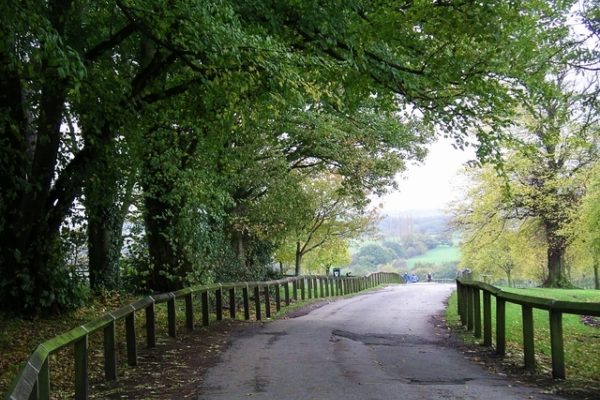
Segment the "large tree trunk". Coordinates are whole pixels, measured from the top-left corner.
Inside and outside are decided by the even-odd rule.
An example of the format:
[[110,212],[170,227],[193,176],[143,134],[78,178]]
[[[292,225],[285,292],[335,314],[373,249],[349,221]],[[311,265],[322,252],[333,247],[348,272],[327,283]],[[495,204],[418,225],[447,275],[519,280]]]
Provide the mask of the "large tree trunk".
[[[560,222],[550,220],[544,221],[547,245],[547,263],[548,275],[546,280],[542,285],[543,287],[556,288],[567,288],[572,286],[568,278],[565,273],[564,262],[564,258],[567,245],[567,238],[560,234],[561,227],[564,226],[564,221]],[[558,214],[558,211],[553,214]]]
[[[147,241],[150,258],[150,274],[148,284],[149,289],[159,292],[163,292],[175,290],[182,288],[186,282],[186,278],[193,268],[193,264],[189,257],[186,247],[189,234],[182,225],[184,220],[181,213],[189,212],[186,208],[188,199],[178,186],[179,173],[183,168],[179,158],[180,154],[174,153],[171,159],[164,159],[162,163],[156,163],[155,156],[165,151],[165,146],[179,146],[170,132],[152,132],[152,136],[148,138],[148,152],[145,156],[142,171],[144,195],[144,217]],[[171,163],[172,169],[165,168],[165,163]]]
[[133,178],[129,181],[123,189],[113,176],[105,176],[99,184],[86,187],[85,196],[88,220],[88,248],[90,288],[96,292],[103,289],[112,290],[118,289],[120,284],[120,260],[123,243],[122,231],[124,222],[131,199],[131,194],[133,186]]
[[563,265],[565,249],[560,247],[556,248],[549,246],[547,252],[547,261],[548,275],[546,281],[543,283],[543,287],[555,288],[566,287],[570,287],[569,282],[564,273]]
[[246,265],[246,245],[245,241],[244,236],[241,232],[235,229],[231,228],[231,243],[234,253],[236,257],[239,261],[241,265]]
[[177,236],[177,228],[179,223],[178,208],[154,196],[145,195],[145,212],[144,216],[146,231],[146,235],[151,262],[148,288],[158,292],[166,292],[180,289],[184,286],[186,277],[192,270],[192,263],[186,256],[181,238]]
[[295,276],[299,276],[301,273],[301,263],[303,255],[301,251],[301,243],[297,241],[296,245],[295,260]]
[[[88,240],[89,278],[90,288],[96,292],[103,290],[115,290],[119,288],[120,280],[119,264],[123,242],[122,230],[126,214],[130,203],[134,180],[132,174],[119,168],[119,152],[113,142],[108,146],[89,132],[95,132],[93,128],[83,132],[86,139],[86,145],[99,156],[90,174],[94,179],[87,180],[84,190],[84,199],[88,223]],[[110,135],[110,127],[105,123],[104,134]]]
[[[88,213],[88,244],[89,274],[90,288],[97,293],[103,289],[110,290],[118,289],[119,285],[119,267],[120,253],[122,242],[122,236],[121,232],[123,223],[123,219],[119,218],[114,207],[104,207],[100,208],[96,208],[93,213]],[[101,215],[106,215],[106,218],[101,218]]]
[[600,290],[600,281],[599,266],[600,268],[598,257],[594,257],[593,265],[594,277],[594,287],[596,290]]
[[[37,106],[37,119],[33,121],[30,114],[30,100],[26,94],[26,88],[22,86],[20,72],[15,66],[6,52],[15,47],[7,38],[2,38],[0,44],[0,113],[2,120],[0,166],[3,187],[0,196],[0,307],[13,312],[32,313],[60,307],[60,300],[55,291],[63,289],[64,279],[56,268],[60,224],[70,206],[68,193],[52,194],[60,140],[60,131],[68,83],[59,77],[56,66],[49,66],[48,60],[41,60],[44,81],[39,90],[39,102]],[[55,31],[61,36],[64,32],[67,12],[71,5],[71,1],[50,1],[48,5],[48,17]]]

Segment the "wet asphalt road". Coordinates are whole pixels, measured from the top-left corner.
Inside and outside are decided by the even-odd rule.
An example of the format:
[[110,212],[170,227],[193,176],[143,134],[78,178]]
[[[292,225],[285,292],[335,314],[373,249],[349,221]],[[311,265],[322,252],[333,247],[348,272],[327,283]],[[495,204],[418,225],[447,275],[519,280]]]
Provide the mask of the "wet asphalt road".
[[484,399],[488,400],[533,399],[561,399],[556,396],[541,394],[539,388],[516,385],[506,378],[491,374],[478,365],[466,360],[462,354],[450,347],[434,326],[431,317],[444,309],[443,302],[453,290],[453,285],[423,283],[392,286],[330,303],[299,318],[273,321],[247,335],[237,338],[223,356],[221,363],[209,370],[200,389],[199,399],[316,399],[370,400],[381,399]]

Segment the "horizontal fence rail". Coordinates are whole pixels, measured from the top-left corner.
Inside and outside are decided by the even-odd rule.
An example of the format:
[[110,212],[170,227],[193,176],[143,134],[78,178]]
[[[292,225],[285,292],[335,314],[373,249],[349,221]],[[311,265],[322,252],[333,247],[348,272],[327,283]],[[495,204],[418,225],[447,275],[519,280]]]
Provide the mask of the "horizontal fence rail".
[[[271,288],[274,292],[276,311],[281,310],[283,300],[284,306],[289,306],[292,299],[297,300],[299,293],[302,300],[346,295],[384,284],[401,282],[401,276],[395,273],[378,272],[362,277],[343,276],[339,277],[309,275],[262,282],[229,283],[190,287],[173,292],[149,296],[101,316],[101,317],[55,337],[39,345],[27,361],[14,382],[12,388],[5,398],[9,400],[41,399],[46,400],[50,398],[50,367],[48,361],[50,354],[68,346],[73,346],[75,367],[75,399],[85,399],[89,398],[89,381],[88,366],[89,336],[102,331],[104,342],[104,378],[108,381],[115,381],[117,377],[117,357],[116,322],[124,319],[125,325],[126,358],[129,366],[137,366],[137,345],[135,319],[140,311],[144,311],[146,323],[146,344],[149,349],[156,346],[155,304],[167,303],[167,313],[168,335],[176,338],[176,300],[185,301],[185,325],[188,330],[194,330],[193,298],[200,295],[202,326],[209,325],[211,300],[216,310],[216,320],[222,320],[224,308],[223,301],[227,297],[230,318],[237,318],[236,294],[241,291],[243,302],[243,319],[250,320],[250,298],[254,297],[254,308],[257,321],[271,316]],[[280,290],[283,286],[284,296],[282,301]]]
[[[535,370],[535,358],[533,309],[547,310],[549,314],[549,321],[552,367],[552,375],[554,379],[566,379],[565,369],[564,342],[562,323],[562,314],[568,314],[600,316],[600,303],[562,301],[517,294],[503,291],[486,283],[464,279],[456,279],[458,302],[457,300],[458,313],[462,324],[478,338],[483,337],[483,346],[492,346],[492,323],[491,296],[495,296],[496,304],[496,353],[501,356],[505,356],[506,346],[506,302],[520,305],[522,309],[523,341],[524,365],[526,370],[531,371]],[[483,294],[483,308],[481,304],[481,294]]]

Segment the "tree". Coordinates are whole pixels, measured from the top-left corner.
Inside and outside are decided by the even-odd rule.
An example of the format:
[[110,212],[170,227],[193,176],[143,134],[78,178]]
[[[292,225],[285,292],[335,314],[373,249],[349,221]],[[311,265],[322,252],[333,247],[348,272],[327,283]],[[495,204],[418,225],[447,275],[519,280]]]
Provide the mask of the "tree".
[[529,110],[533,115],[533,124],[527,124],[528,135],[526,145],[520,149],[521,155],[527,157],[508,171],[513,177],[512,193],[510,195],[512,200],[513,216],[523,218],[531,217],[538,220],[546,238],[548,275],[544,285],[551,287],[569,286],[569,282],[564,273],[564,257],[571,238],[564,232],[572,217],[572,211],[580,205],[585,186],[581,179],[581,171],[591,166],[598,156],[597,118],[590,114],[577,114],[577,109],[583,109],[574,93],[545,94],[537,99],[539,105]]
[[337,237],[333,237],[321,246],[306,254],[303,258],[304,269],[308,272],[329,275],[330,271],[333,266],[342,266],[350,264],[351,260],[348,245],[348,241]]
[[402,245],[400,243],[396,242],[388,241],[382,242],[382,246],[386,247],[392,250],[395,254],[397,258],[402,258],[404,255],[404,249]]
[[389,247],[376,244],[370,244],[361,247],[354,257],[353,263],[359,265],[367,265],[372,267],[376,267],[392,262],[396,258],[396,254]]
[[503,200],[503,193],[506,189],[504,182],[490,165],[480,169],[469,171],[472,182],[464,200],[458,201],[453,205],[453,227],[461,232],[461,268],[467,268],[477,272],[481,275],[506,276],[507,282],[510,287],[514,278],[534,277],[544,279],[546,275],[536,276],[538,269],[537,259],[544,259],[545,246],[544,241],[539,232],[537,224],[531,220],[526,221],[508,220],[500,208]]
[[535,224],[544,238],[547,274],[544,285],[551,287],[570,286],[564,270],[565,252],[572,239],[566,231],[572,217],[572,211],[580,205],[585,189],[582,172],[589,168],[598,156],[597,118],[579,102],[580,98],[575,93],[566,91],[560,80],[558,84],[547,87],[544,92],[534,94],[530,99],[513,135],[514,140],[507,148],[504,164],[504,175],[496,177],[490,170],[480,175],[481,180],[476,190],[470,193],[470,206],[462,208],[463,217],[456,220],[472,235],[476,235],[478,230],[493,220],[501,222],[500,233],[511,229],[519,231],[518,223]]
[[[109,224],[100,224],[102,216],[122,209],[131,180],[120,175],[114,164],[116,142],[145,144],[148,137],[182,125],[201,142],[207,126],[230,142],[233,125],[245,123],[237,118],[224,124],[222,118],[237,114],[227,105],[264,97],[274,101],[262,113],[276,117],[279,106],[300,116],[304,110],[326,115],[320,121],[381,127],[393,120],[379,115],[400,116],[406,127],[404,140],[413,137],[406,115],[411,114],[460,138],[466,127],[505,123],[511,97],[525,80],[539,79],[564,30],[558,29],[570,2],[554,9],[539,1],[462,3],[430,2],[407,2],[403,5],[355,1],[327,4],[291,1],[214,1],[178,0],[167,3],[151,0],[136,2],[118,0],[100,4],[86,1],[59,0],[26,3],[10,0],[0,4],[0,164],[0,181],[4,183],[0,196],[0,304],[8,309],[32,312],[68,306],[70,277],[61,265],[61,256],[57,250],[61,225],[87,187],[92,248],[97,242],[94,232],[118,234],[119,217]],[[327,145],[315,136],[304,138],[301,146],[287,148],[293,158],[299,150],[312,150],[299,158],[305,168],[314,150],[323,150],[323,160],[330,166],[338,163],[347,191],[362,192],[373,186],[368,163],[344,162],[344,154],[326,154]],[[71,152],[64,150],[70,138],[64,126],[70,121],[79,128],[85,143]],[[102,179],[112,201],[95,201],[91,177]],[[159,201],[157,218],[176,213],[180,202]],[[481,155],[491,152],[494,134],[480,129]],[[312,130],[309,117],[295,122],[298,132],[321,133],[326,129]],[[418,152],[418,147],[395,147],[399,161]],[[162,239],[166,228],[155,226],[153,247],[167,245]],[[387,172],[374,174],[381,177],[392,171],[376,156],[372,165]],[[205,190],[217,196],[236,193],[218,186]],[[232,148],[197,147],[210,150],[209,159]],[[369,145],[375,148],[388,130],[383,128]],[[116,260],[111,257],[98,261],[100,271]],[[340,148],[353,143],[353,138],[339,137]],[[187,249],[179,248],[169,256],[190,255]],[[356,110],[368,110],[356,121]],[[100,174],[104,166],[115,173]],[[169,243],[183,247],[188,241]],[[280,139],[287,130],[277,130]],[[172,220],[190,220],[187,215]],[[281,127],[282,119],[273,118]]]
[[597,161],[595,165],[589,172],[589,184],[582,202],[581,206],[577,211],[568,228],[569,233],[574,237],[573,243],[570,249],[575,263],[592,269],[594,285],[595,289],[600,289],[600,179],[598,179],[598,169],[600,165]]
[[[2,29],[0,88],[0,114],[2,130],[2,180],[8,184],[2,192],[0,237],[3,243],[0,264],[4,268],[10,265],[17,273],[2,269],[2,276],[12,277],[2,281],[2,304],[9,309],[31,313],[68,306],[71,296],[65,290],[69,285],[69,276],[62,267],[56,245],[60,227],[87,180],[106,161],[103,157],[119,135],[123,134],[124,121],[134,121],[145,105],[179,93],[181,89],[163,79],[168,69],[181,67],[178,61],[190,68],[190,60],[164,38],[166,32],[176,35],[175,25],[167,19],[160,25],[149,28],[147,21],[120,0],[102,8],[90,3],[57,0],[43,3],[4,2],[1,7]],[[62,150],[71,138],[61,126],[70,121],[78,123],[86,140],[85,145],[72,154]],[[152,43],[155,50],[149,63],[138,63],[135,55],[145,43]],[[183,10],[171,6],[167,12],[156,12],[168,18]]]
[[[324,175],[306,182],[303,187],[304,195],[305,209],[310,212],[305,220],[298,220],[289,232],[283,245],[292,251],[294,256],[295,274],[300,276],[302,269],[302,260],[305,255],[327,244],[332,244],[357,237],[373,229],[376,218],[374,212],[365,210],[353,203],[351,198],[344,196],[340,189],[340,178],[332,175]],[[282,253],[289,254],[289,250]]]

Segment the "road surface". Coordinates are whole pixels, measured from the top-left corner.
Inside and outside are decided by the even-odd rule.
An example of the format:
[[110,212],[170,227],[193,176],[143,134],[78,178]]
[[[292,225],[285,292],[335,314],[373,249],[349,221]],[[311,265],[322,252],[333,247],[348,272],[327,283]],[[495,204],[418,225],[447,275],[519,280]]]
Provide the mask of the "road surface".
[[453,285],[424,283],[392,286],[330,303],[301,317],[270,322],[259,329],[237,339],[224,354],[221,363],[209,370],[200,389],[199,400],[242,399],[332,399],[355,400],[396,399],[520,399],[558,399],[560,397],[542,394],[541,389],[516,385],[506,378],[494,375],[468,360],[458,351],[450,347],[434,326],[431,317],[443,311],[443,302],[453,290]]

